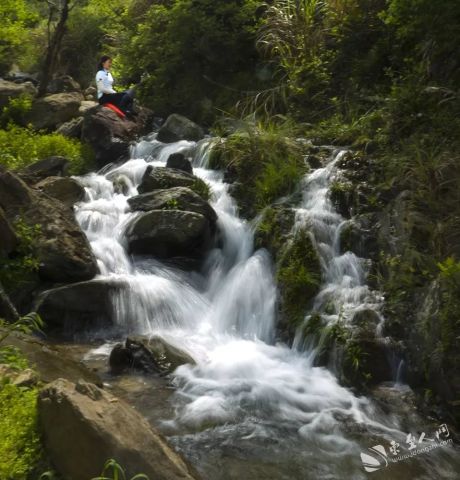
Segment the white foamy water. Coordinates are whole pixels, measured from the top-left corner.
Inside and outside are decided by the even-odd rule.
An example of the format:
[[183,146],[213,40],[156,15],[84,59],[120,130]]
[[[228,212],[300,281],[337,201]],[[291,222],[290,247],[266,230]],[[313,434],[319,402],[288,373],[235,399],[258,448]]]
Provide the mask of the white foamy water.
[[[263,478],[302,478],[306,468],[319,472],[315,478],[337,478],[337,472],[349,472],[351,478],[366,478],[358,454],[367,440],[339,427],[344,424],[364,426],[380,438],[404,440],[396,417],[385,417],[364,397],[359,397],[339,384],[333,374],[324,368],[313,366],[312,357],[306,353],[275,343],[275,311],[276,289],[271,258],[265,249],[254,251],[251,226],[239,217],[236,205],[223,181],[223,174],[206,168],[211,143],[183,141],[167,145],[157,142],[152,134],[139,142],[132,150],[132,159],[121,165],[104,169],[104,174],[91,174],[77,179],[86,187],[86,199],[75,207],[77,219],[89,239],[100,268],[99,280],[122,282],[126,287],[113,296],[113,318],[118,331],[148,335],[156,334],[188,352],[197,361],[196,365],[181,365],[174,374],[176,416],[163,422],[173,444],[190,456],[212,478]],[[127,224],[140,214],[129,210],[127,199],[135,194],[147,165],[164,166],[169,154],[179,151],[193,159],[194,173],[209,184],[212,194],[210,202],[217,214],[222,240],[219,246],[210,251],[200,272],[184,272],[153,258],[133,258],[128,255],[124,235]],[[338,153],[325,168],[319,169],[305,178],[303,202],[297,211],[296,229],[308,224],[321,257],[325,280],[314,306],[320,311],[324,302],[329,301],[351,313],[364,306],[378,307],[378,300],[364,283],[365,274],[361,260],[349,252],[339,255],[337,237],[342,219],[331,207],[326,194],[335,163],[342,154]],[[208,459],[201,459],[202,448],[212,450],[233,472],[222,472]],[[257,466],[256,473],[241,476],[238,465],[241,454]],[[268,471],[264,465],[273,461],[273,455],[280,456],[275,471]],[[228,466],[225,459],[229,454],[233,459]]]
[[[319,293],[315,297],[311,311],[319,314],[330,324],[338,321],[349,322],[358,310],[372,309],[380,318],[379,327],[384,320],[380,312],[382,305],[383,298],[380,293],[370,290],[366,282],[368,265],[366,260],[359,257],[350,251],[341,252],[340,245],[340,234],[347,221],[335,210],[330,198],[329,189],[332,182],[341,177],[336,165],[346,155],[346,150],[333,150],[331,154],[331,159],[324,167],[316,169],[302,180],[302,202],[296,209],[296,218],[294,230],[306,228],[310,235],[320,260],[323,280]],[[297,348],[302,346],[302,333],[303,327],[310,319],[310,315],[306,315],[304,323],[299,329],[294,343]]]

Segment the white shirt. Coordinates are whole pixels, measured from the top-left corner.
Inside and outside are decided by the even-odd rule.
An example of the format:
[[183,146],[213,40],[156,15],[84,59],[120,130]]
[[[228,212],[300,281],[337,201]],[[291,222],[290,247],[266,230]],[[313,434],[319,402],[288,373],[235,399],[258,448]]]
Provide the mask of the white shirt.
[[117,93],[112,87],[114,80],[109,70],[104,69],[97,71],[96,77],[97,95],[98,100],[104,93],[108,94],[113,93]]

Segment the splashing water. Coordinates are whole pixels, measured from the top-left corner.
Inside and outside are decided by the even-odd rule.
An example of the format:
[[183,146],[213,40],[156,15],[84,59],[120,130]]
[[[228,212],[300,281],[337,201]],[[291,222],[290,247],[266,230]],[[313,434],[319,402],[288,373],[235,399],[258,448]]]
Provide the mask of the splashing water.
[[[397,418],[385,415],[365,397],[357,397],[349,390],[339,385],[334,375],[325,368],[315,367],[311,356],[275,342],[275,309],[276,289],[271,258],[265,249],[254,251],[251,225],[238,217],[237,207],[220,172],[205,168],[213,140],[197,143],[184,141],[166,145],[158,142],[152,133],[132,147],[132,159],[121,165],[111,166],[102,173],[77,177],[86,189],[86,199],[76,206],[76,217],[87,236],[98,261],[100,272],[99,279],[124,283],[125,287],[113,294],[113,315],[117,330],[126,334],[161,335],[170,343],[187,351],[196,361],[196,365],[182,365],[173,373],[175,418],[163,421],[162,425],[171,442],[197,465],[206,479],[245,479],[366,478],[359,455],[360,451],[385,440],[405,441]],[[130,258],[124,233],[128,223],[139,213],[129,211],[127,199],[137,194],[137,189],[147,165],[164,166],[169,154],[180,152],[193,159],[194,173],[209,184],[212,194],[210,201],[218,216],[218,227],[222,236],[222,244],[210,251],[200,272],[187,272],[168,266],[153,258]],[[369,305],[377,309],[379,300],[365,285],[362,261],[349,252],[338,254],[338,237],[342,220],[327,200],[327,191],[334,166],[343,153],[337,152],[325,167],[316,170],[304,179],[302,204],[297,210],[296,229],[308,224],[321,258],[325,282],[315,301],[315,308],[320,310],[327,300],[345,307],[351,312]],[[427,468],[416,478],[431,478],[429,462]],[[406,464],[406,474],[411,472],[412,464]],[[389,470],[388,478],[398,470]]]

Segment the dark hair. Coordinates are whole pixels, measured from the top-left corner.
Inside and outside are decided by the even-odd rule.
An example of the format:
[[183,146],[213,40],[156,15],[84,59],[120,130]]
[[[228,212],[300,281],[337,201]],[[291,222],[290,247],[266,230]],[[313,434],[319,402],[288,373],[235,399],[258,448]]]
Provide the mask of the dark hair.
[[106,55],[103,55],[100,59],[100,60],[98,64],[98,71],[103,69],[103,63],[104,63],[108,60],[112,58]]

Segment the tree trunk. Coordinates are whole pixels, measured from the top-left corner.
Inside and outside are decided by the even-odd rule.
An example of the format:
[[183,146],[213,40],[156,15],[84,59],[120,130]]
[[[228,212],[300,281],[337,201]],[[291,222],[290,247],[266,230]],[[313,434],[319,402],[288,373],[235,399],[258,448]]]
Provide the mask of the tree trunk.
[[38,97],[45,95],[48,85],[51,80],[56,69],[56,64],[61,47],[62,42],[66,29],[66,24],[69,12],[69,0],[62,0],[59,9],[59,19],[55,29],[49,41],[46,54],[46,57],[42,73],[42,77],[39,85],[38,92]]
[[19,315],[11,301],[0,283],[0,317],[8,321],[12,322],[16,321],[19,317]]

